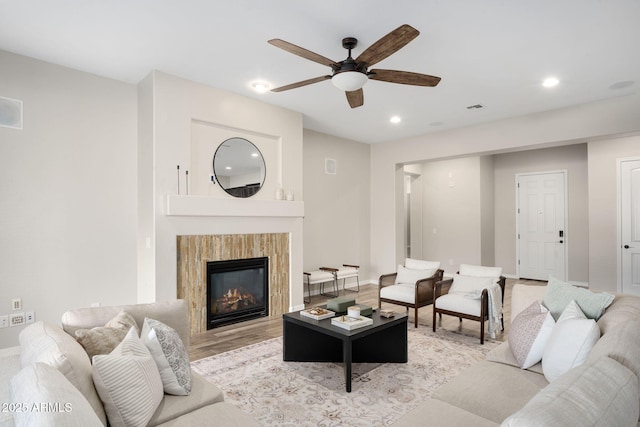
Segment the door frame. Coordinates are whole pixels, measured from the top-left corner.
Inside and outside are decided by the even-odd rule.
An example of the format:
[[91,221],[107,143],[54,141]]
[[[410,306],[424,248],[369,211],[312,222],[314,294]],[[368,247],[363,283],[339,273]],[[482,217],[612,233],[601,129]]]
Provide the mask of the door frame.
[[629,161],[640,161],[640,156],[635,156],[616,159],[616,190],[617,196],[616,211],[617,229],[616,233],[617,257],[617,293],[623,293],[623,285],[622,280],[623,276],[622,271],[622,199],[622,163]]
[[567,237],[571,235],[569,234],[568,219],[568,169],[563,169],[561,170],[556,170],[529,172],[517,173],[515,175],[514,187],[515,191],[515,218],[516,232],[514,238],[515,238],[516,254],[516,277],[520,279],[520,240],[518,237],[520,233],[519,215],[520,203],[518,181],[520,177],[525,176],[551,174],[560,173],[563,175],[564,195],[564,242],[563,244],[564,248],[563,252],[564,260],[564,277],[557,278],[566,282],[569,275],[568,250],[569,245]]

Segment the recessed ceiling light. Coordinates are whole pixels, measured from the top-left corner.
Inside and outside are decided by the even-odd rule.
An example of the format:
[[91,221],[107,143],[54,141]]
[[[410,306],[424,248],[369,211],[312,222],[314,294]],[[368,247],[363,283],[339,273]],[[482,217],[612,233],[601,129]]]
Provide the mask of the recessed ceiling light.
[[227,166],[226,165],[225,170],[230,170],[233,168],[231,166]]
[[270,87],[269,83],[262,81],[255,81],[251,83],[251,87],[257,92],[259,93],[263,93],[267,92],[270,88]]
[[559,84],[559,80],[557,78],[553,77],[549,77],[544,80],[542,84],[543,86],[548,88],[557,86]]
[[397,124],[401,122],[402,120],[400,116],[393,116],[390,118],[390,122],[394,124]]
[[252,153],[251,156],[252,157],[256,158],[257,156],[258,158],[258,154],[256,153]]

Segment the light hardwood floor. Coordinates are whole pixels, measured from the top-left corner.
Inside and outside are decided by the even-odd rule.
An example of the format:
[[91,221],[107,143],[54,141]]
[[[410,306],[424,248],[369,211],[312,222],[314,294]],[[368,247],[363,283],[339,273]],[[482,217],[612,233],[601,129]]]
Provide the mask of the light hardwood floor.
[[[282,335],[282,317],[264,317],[261,318],[216,328],[191,337],[189,356],[192,361],[228,351]],[[522,283],[530,285],[546,285],[546,282],[524,280],[506,279],[504,312],[505,330],[497,335],[496,340],[506,340],[511,312],[511,289],[515,283]],[[457,317],[443,316],[442,320],[438,322],[438,328],[456,330],[466,334],[477,334],[479,344],[479,323],[464,319],[460,322]],[[356,299],[357,303],[369,305],[378,308],[378,286],[373,284],[360,286],[360,293],[346,292]],[[419,328],[432,327],[432,309],[430,305],[419,309]],[[312,297],[311,303],[305,306],[310,307],[324,304],[327,298],[318,295]],[[382,308],[399,312],[404,311],[405,307],[383,303]],[[413,310],[409,312],[409,326],[413,328]],[[341,291],[339,295],[345,295],[345,291]]]

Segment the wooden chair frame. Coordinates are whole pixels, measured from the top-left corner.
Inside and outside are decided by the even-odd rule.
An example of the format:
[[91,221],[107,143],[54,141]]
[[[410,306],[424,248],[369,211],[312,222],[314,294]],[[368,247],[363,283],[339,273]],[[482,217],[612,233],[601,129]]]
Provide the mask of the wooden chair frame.
[[378,297],[379,301],[378,308],[381,309],[382,302],[404,306],[408,312],[409,308],[414,308],[415,329],[418,327],[418,309],[433,303],[434,289],[435,284],[442,280],[444,271],[443,269],[438,269],[431,277],[419,280],[415,283],[415,293],[414,304],[401,301],[383,298],[380,295],[382,288],[389,286],[395,285],[395,281],[397,276],[397,272],[380,276]]
[[[480,316],[475,316],[463,313],[437,308],[435,302],[437,298],[448,293],[454,280],[451,279],[435,282],[433,300],[433,331],[436,332],[436,314],[439,314],[440,319],[442,318],[442,314],[454,316],[459,318],[461,323],[463,318],[480,322],[480,343],[484,345],[484,338],[485,330],[484,325],[489,316],[488,301],[488,293],[487,289],[484,289],[481,294],[481,309]],[[502,302],[504,305],[504,296],[506,280],[505,276],[500,276],[498,283],[502,291]],[[502,314],[501,316],[501,325],[503,331],[504,329],[504,319]]]

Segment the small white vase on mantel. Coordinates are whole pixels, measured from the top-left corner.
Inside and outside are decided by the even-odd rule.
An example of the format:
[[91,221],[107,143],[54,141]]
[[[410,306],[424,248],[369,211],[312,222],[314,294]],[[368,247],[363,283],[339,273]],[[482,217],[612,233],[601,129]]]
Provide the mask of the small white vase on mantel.
[[284,198],[284,190],[280,187],[278,187],[275,193],[275,199],[278,200],[283,200]]

